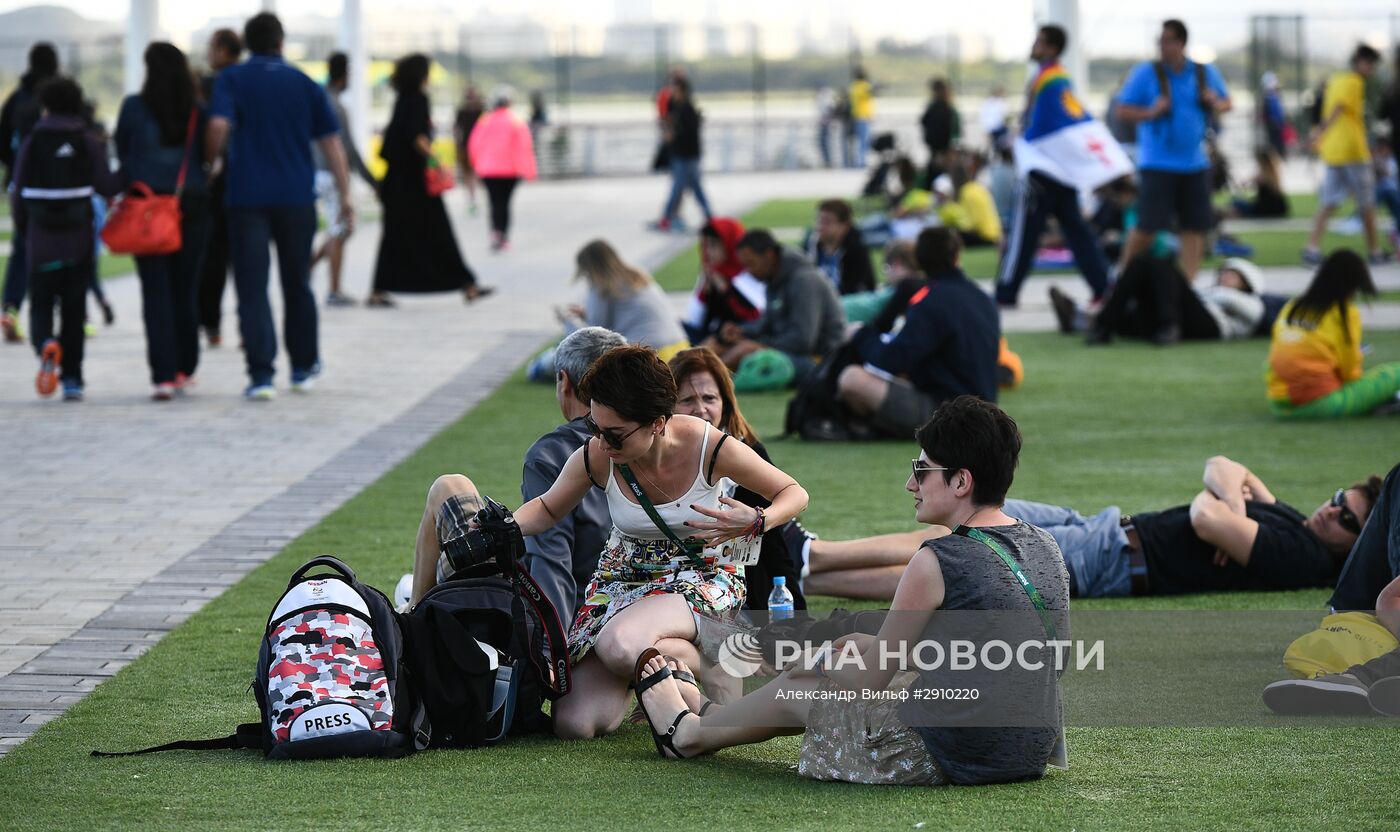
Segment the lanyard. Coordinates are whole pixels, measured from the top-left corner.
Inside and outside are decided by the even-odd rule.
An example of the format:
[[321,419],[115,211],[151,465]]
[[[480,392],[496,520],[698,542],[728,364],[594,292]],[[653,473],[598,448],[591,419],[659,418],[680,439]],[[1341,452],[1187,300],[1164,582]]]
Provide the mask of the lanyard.
[[952,533],[976,540],[993,550],[1012,573],[1027,595],[1039,614],[1049,640],[1057,640],[1057,631],[1049,614],[1047,606],[1038,591],[1020,566],[997,541],[980,530],[959,525]]
[[681,540],[660,516],[652,502],[646,495],[628,466],[624,464],[617,465],[625,480],[637,498],[639,503],[648,516],[661,532],[687,556],[693,561],[695,566],[703,568],[705,564],[704,560],[698,553],[698,548],[693,541]]

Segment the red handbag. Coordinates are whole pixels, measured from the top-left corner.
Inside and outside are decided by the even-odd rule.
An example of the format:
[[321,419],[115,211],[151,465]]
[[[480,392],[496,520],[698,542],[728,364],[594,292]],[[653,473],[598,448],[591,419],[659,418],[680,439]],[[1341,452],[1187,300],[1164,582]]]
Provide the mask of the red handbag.
[[439,197],[455,186],[455,177],[453,173],[435,160],[430,159],[425,169],[425,185],[427,194],[431,197]]
[[101,233],[103,242],[112,253],[145,256],[172,254],[180,250],[182,246],[180,198],[183,190],[197,119],[197,109],[191,109],[184,152],[174,195],[156,195],[145,182],[134,182],[130,190],[119,199],[109,213]]

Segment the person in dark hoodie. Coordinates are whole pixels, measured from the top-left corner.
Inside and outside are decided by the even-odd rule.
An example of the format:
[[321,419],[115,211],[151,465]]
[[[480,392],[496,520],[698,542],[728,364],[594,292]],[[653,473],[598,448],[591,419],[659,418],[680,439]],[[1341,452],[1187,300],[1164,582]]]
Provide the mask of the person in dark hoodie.
[[893,437],[907,437],[927,421],[939,403],[968,393],[994,403],[997,399],[1000,328],[998,312],[987,294],[964,275],[959,266],[962,245],[957,232],[944,227],[923,230],[915,244],[915,255],[921,269],[930,278],[927,288],[910,299],[903,326],[896,334],[882,334],[872,327],[863,327],[850,340],[863,364],[852,364],[841,371],[837,381],[837,398],[855,413],[866,417],[878,432]]
[[737,255],[737,244],[746,232],[741,222],[732,218],[718,216],[701,228],[699,245],[700,269],[694,295],[689,303],[683,323],[692,343],[698,343],[716,332],[725,323],[744,324],[759,320],[765,304],[765,291],[762,283],[746,272]]
[[815,230],[808,243],[806,254],[834,284],[841,296],[874,290],[876,283],[869,251],[858,228],[853,223],[853,212],[849,203],[839,198],[821,202],[817,210]]
[[[31,48],[28,58],[28,69],[21,77],[19,86],[6,100],[0,110],[0,161],[6,168],[4,184],[8,189],[15,177],[17,154],[20,146],[39,121],[41,108],[37,90],[42,82],[57,76],[59,69],[58,56],[52,44],[40,41]],[[17,343],[22,341],[18,324],[18,314],[28,289],[28,273],[24,257],[25,241],[17,227],[11,241],[11,255],[6,268],[3,298],[0,302],[0,327],[6,342]]]
[[[31,297],[29,337],[41,361],[35,387],[41,396],[53,395],[61,375],[64,400],[81,401],[84,392],[82,370],[86,294],[95,276],[95,237],[92,196],[112,197],[121,190],[120,177],[109,168],[105,142],[85,126],[83,93],[77,82],[62,77],[48,80],[38,90],[43,115],[21,146],[15,164],[11,198],[16,236],[24,239]],[[61,327],[58,339],[53,339],[55,299],[60,303]]]

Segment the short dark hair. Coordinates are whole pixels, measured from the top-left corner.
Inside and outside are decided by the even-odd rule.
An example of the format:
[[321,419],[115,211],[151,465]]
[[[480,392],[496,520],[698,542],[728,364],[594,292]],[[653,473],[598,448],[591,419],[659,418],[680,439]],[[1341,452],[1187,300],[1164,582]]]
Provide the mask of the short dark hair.
[[606,405],[616,411],[625,419],[642,424],[673,415],[677,398],[677,386],[670,370],[653,349],[640,345],[624,345],[607,351],[595,361],[579,383],[580,400]]
[[692,93],[692,85],[688,78],[682,76],[671,79],[671,85],[680,90],[683,96],[688,100]]
[[913,242],[906,239],[892,241],[886,248],[884,254],[884,263],[889,264],[899,263],[912,271],[920,271],[916,257]]
[[414,53],[404,57],[397,62],[390,80],[392,88],[398,93],[402,94],[419,90],[428,77],[431,67],[431,62],[427,55],[420,53]]
[[38,97],[43,108],[49,113],[54,115],[81,116],[84,109],[84,94],[79,84],[71,78],[60,76],[45,80],[38,88]]
[[331,83],[345,80],[348,76],[348,56],[342,52],[335,52],[330,55],[327,62],[328,68],[328,79]]
[[1180,19],[1168,19],[1163,22],[1162,27],[1164,31],[1169,31],[1175,39],[1179,40],[1184,44],[1188,42],[1188,31],[1186,26]]
[[282,24],[277,16],[270,12],[262,12],[253,16],[245,23],[243,38],[248,50],[255,54],[266,54],[278,52],[282,47],[285,35]]
[[848,224],[852,223],[853,212],[850,204],[842,199],[827,199],[819,203],[817,209],[819,213],[828,213],[840,223]]
[[48,78],[57,75],[59,71],[59,59],[55,48],[50,42],[37,42],[31,48],[28,55],[28,70],[37,79]]
[[243,40],[234,30],[227,28],[220,28],[211,35],[210,42],[227,53],[236,61],[242,53],[244,48]]
[[1364,61],[1378,64],[1382,61],[1382,57],[1378,51],[1369,45],[1362,43],[1357,46],[1351,57],[1351,63],[1354,64]]
[[986,506],[1003,504],[1012,483],[1022,444],[1022,437],[1014,420],[996,405],[971,395],[962,395],[940,404],[926,424],[919,428],[916,434],[917,441],[929,459],[948,469],[942,472],[945,482],[950,482],[957,470],[966,469],[973,475],[973,503]]
[[923,229],[915,241],[915,258],[920,270],[927,276],[931,278],[950,272],[955,268],[962,248],[962,243],[959,233],[955,230],[944,226]]
[[739,240],[735,247],[736,251],[742,249],[747,249],[756,254],[764,255],[772,252],[776,253],[781,249],[780,245],[771,232],[765,229],[754,229],[745,233]]
[[1053,24],[1049,24],[1040,27],[1039,34],[1046,43],[1055,49],[1057,56],[1063,53],[1068,44],[1068,36],[1066,31],[1063,27]]

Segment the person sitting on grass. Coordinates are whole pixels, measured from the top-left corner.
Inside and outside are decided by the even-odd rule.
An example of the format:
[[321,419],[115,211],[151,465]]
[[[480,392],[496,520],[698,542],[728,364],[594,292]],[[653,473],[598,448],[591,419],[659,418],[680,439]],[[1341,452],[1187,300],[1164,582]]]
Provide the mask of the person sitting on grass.
[[841,302],[845,317],[852,333],[859,324],[868,324],[881,333],[888,332],[902,319],[912,297],[929,282],[920,271],[915,256],[915,248],[913,240],[899,240],[885,247],[883,262],[884,283],[873,291],[841,296]]
[[1384,363],[1363,374],[1362,331],[1360,315],[1354,302],[1358,294],[1373,298],[1378,293],[1365,260],[1351,249],[1334,250],[1322,263],[1304,293],[1284,307],[1274,325],[1267,372],[1267,393],[1271,412],[1280,419],[1331,418],[1366,415],[1382,406],[1394,403],[1400,388],[1400,362]]
[[996,205],[990,191],[976,177],[982,165],[982,158],[978,154],[960,153],[949,172],[954,200],[943,204],[937,211],[944,225],[955,228],[961,236],[965,248],[995,247],[1001,245],[1003,229]]
[[695,289],[682,322],[691,341],[696,344],[713,334],[725,323],[745,324],[758,320],[762,315],[765,299],[764,285],[747,273],[738,258],[736,247],[746,230],[739,220],[717,216],[701,228],[699,238],[700,271]]
[[705,345],[715,350],[731,370],[737,370],[744,359],[762,349],[772,349],[785,355],[794,367],[794,383],[800,384],[822,358],[840,344],[844,336],[845,323],[839,299],[832,282],[799,254],[781,246],[769,231],[757,228],[745,234],[736,245],[738,256],[746,270],[766,286],[765,313],[758,321],[742,325],[727,322]]
[[[939,637],[957,616],[937,617],[936,611],[998,610],[998,622],[1026,618],[1025,638],[1068,637],[1069,586],[1064,564],[1054,540],[1044,531],[1007,515],[1001,508],[1019,456],[1021,437],[1014,421],[994,405],[968,396],[944,403],[918,434],[920,453],[905,486],[912,495],[918,522],[956,528],[960,533],[926,541],[909,561],[879,633],[846,635],[830,645],[842,656],[855,650],[861,659],[788,668],[765,686],[729,705],[708,704],[683,674],[687,667],[652,648],[638,654],[634,687],[661,756],[668,759],[696,756],[789,734],[804,734],[797,769],[799,776],[817,780],[928,786],[1011,782],[1042,777],[1055,754],[1061,730],[1058,675],[1049,662],[1036,671],[1007,674],[998,681],[1018,677],[1017,694],[1040,719],[1019,721],[1009,728],[995,720],[1013,718],[990,700],[1005,691],[984,691],[983,701],[929,708],[890,697],[908,689],[954,685],[947,671],[898,672],[899,662],[887,659],[902,646]],[[1014,637],[1013,629],[1004,623],[996,637]]]
[[[605,352],[582,379],[579,393],[591,403],[584,423],[595,438],[571,454],[551,488],[513,512],[521,533],[528,538],[545,532],[565,518],[595,489],[605,493],[612,529],[569,631],[569,653],[574,666],[573,691],[553,704],[554,733],[563,738],[589,738],[613,733],[627,714],[633,662],[639,651],[655,646],[695,664],[702,680],[713,679],[718,667],[700,661],[696,615],[733,616],[745,603],[742,562],[763,533],[796,517],[807,506],[807,494],[795,480],[701,419],[675,414],[677,391],[670,370],[650,348],[628,344]],[[475,524],[470,505],[453,493],[465,478],[450,476],[435,481],[424,522],[430,517],[450,534]],[[726,478],[771,502],[767,510],[747,506],[722,494]],[[419,531],[431,547],[433,530]]]
[[576,255],[577,277],[588,285],[585,304],[556,310],[556,314],[567,330],[572,331],[583,326],[600,326],[619,333],[630,343],[642,344],[658,351],[664,361],[691,345],[680,323],[676,320],[663,291],[647,272],[623,261],[614,248],[605,240],[597,239],[586,244]]
[[[1387,476],[1369,518],[1351,551],[1330,604],[1335,611],[1372,610],[1384,627],[1400,639],[1400,533],[1400,465],[1396,465]],[[1264,703],[1274,712],[1284,714],[1368,714],[1377,712],[1400,717],[1400,648],[1337,674],[1330,674],[1311,679],[1292,679],[1273,683],[1263,690]]]
[[[1339,489],[1308,517],[1276,498],[1257,475],[1233,460],[1219,455],[1206,461],[1203,476],[1204,488],[1190,504],[1130,515],[1113,505],[1087,517],[1068,507],[1010,499],[1004,509],[1008,514],[1046,529],[1058,542],[1070,572],[1072,593],[1077,597],[1180,594],[1205,592],[1282,590],[1341,585],[1340,571],[1377,499],[1382,483],[1374,476]],[[920,530],[845,541],[813,540],[797,553],[803,564],[805,593],[880,600],[889,600],[910,555],[930,532]]]
[[1255,149],[1255,159],[1258,171],[1254,180],[1255,192],[1253,199],[1238,197],[1232,199],[1226,213],[1230,217],[1255,218],[1283,218],[1288,216],[1290,209],[1288,197],[1283,191],[1281,181],[1281,161],[1273,150],[1266,146]]
[[844,200],[832,199],[821,202],[817,208],[814,232],[808,240],[806,254],[827,277],[842,296],[860,292],[873,291],[876,287],[869,250],[864,241],[860,230],[854,226],[852,206]]
[[[536,441],[524,455],[521,496],[527,502],[546,492],[558,478],[568,460],[591,436],[586,420],[590,405],[580,392],[580,381],[604,353],[627,342],[619,334],[599,327],[586,327],[569,334],[560,343],[552,355],[556,368],[556,399],[565,422]],[[611,527],[606,497],[596,490],[588,493],[571,512],[549,529],[525,540],[525,568],[554,605],[564,626],[570,623],[584,599],[584,590],[592,576]],[[442,530],[438,526],[442,504],[453,500],[466,516],[485,505],[475,485],[466,476],[452,475],[439,478],[430,490],[416,539],[410,603],[415,605],[429,589],[446,577],[451,568],[440,552]]]
[[1000,328],[998,311],[986,293],[964,275],[960,268],[961,241],[957,233],[948,228],[933,228],[922,231],[915,245],[916,258],[930,285],[910,298],[903,327],[892,338],[866,326],[855,333],[850,342],[864,365],[852,364],[839,372],[836,398],[858,417],[867,419],[878,432],[891,437],[908,436],[929,418],[937,404],[967,393],[993,402],[997,399]]

